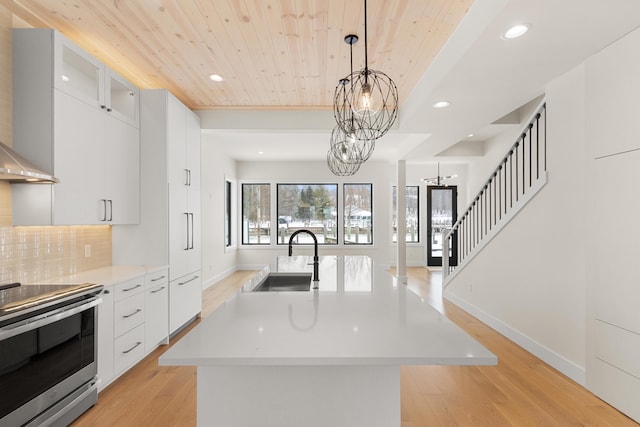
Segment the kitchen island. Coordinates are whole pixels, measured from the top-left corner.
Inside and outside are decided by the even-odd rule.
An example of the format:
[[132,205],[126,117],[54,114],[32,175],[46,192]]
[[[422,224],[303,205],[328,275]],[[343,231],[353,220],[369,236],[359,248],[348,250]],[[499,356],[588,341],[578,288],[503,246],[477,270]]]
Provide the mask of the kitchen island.
[[[406,287],[398,284],[391,274],[365,256],[324,256],[319,261],[319,289],[302,292],[251,292],[269,270],[263,271],[165,353],[159,360],[160,365],[197,365],[198,426],[378,426],[400,426],[400,365],[495,365],[498,358]],[[275,270],[282,272],[312,271],[311,256],[278,257]]]

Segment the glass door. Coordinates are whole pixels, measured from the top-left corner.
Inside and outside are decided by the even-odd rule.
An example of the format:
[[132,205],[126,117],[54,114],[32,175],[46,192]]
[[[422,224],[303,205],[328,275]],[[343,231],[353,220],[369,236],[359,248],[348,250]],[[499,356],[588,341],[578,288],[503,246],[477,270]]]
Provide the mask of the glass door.
[[[427,233],[427,266],[442,266],[442,250],[443,236],[450,230],[457,219],[457,186],[427,186],[427,210],[428,214],[427,221],[428,228]],[[452,239],[452,246],[449,251],[450,265],[457,265],[457,243],[456,239]]]

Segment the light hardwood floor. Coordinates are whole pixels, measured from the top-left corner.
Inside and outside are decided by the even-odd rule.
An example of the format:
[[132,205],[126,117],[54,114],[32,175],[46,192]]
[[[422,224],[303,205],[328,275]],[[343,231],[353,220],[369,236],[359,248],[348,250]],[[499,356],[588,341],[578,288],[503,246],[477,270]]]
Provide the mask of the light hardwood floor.
[[[408,286],[498,356],[498,366],[481,367],[405,366],[401,368],[401,427],[452,426],[602,426],[621,427],[638,425],[615,409],[603,402],[588,391],[451,303],[443,301],[440,291],[440,273],[421,268],[407,268]],[[74,423],[73,427],[90,426],[196,426],[196,369],[191,367],[159,367],[156,360],[169,347],[163,346],[155,351],[101,393],[97,404]],[[255,272],[241,270],[204,291],[202,316],[207,316],[237,291]],[[172,340],[172,344],[200,321],[196,322]]]

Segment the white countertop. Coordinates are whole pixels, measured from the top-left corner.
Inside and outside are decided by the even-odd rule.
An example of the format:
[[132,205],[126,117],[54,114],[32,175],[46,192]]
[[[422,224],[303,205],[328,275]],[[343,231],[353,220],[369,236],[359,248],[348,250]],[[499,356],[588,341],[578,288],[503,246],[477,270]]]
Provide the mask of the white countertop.
[[46,282],[52,284],[69,284],[92,283],[96,283],[108,286],[138,277],[164,269],[168,268],[168,266],[153,266],[131,265],[114,265],[86,271],[51,279]]
[[[220,307],[162,355],[159,360],[160,365],[234,366],[297,365],[493,365],[497,363],[498,358],[403,285],[397,285],[395,279],[381,267],[374,267],[370,258],[362,256],[332,257],[321,257],[320,270],[320,290],[305,292],[249,292],[249,288],[255,285],[255,280]],[[309,257],[278,257],[277,271],[312,271]]]

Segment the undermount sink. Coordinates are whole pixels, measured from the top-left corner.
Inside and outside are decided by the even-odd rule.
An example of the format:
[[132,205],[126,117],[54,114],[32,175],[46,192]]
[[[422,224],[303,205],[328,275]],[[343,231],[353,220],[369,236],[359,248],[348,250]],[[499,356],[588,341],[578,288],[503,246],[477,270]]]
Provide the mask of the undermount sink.
[[254,287],[252,291],[255,292],[290,291],[309,291],[311,287],[312,273],[277,273],[271,272],[265,276],[263,280]]

